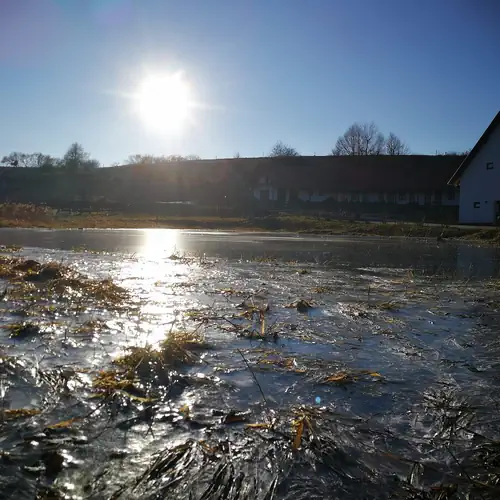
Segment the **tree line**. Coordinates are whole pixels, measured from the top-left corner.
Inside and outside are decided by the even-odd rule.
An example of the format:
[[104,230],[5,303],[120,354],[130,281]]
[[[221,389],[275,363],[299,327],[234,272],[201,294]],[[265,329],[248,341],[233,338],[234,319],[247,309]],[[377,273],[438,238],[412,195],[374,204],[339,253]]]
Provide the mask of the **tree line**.
[[[91,155],[83,147],[80,143],[74,142],[68,149],[62,158],[55,157],[41,153],[29,153],[13,152],[5,156],[1,159],[0,163],[7,166],[25,168],[58,169],[63,169],[71,171],[78,171],[93,170],[102,166],[98,160],[91,158]],[[129,164],[155,164],[188,160],[197,160],[202,159],[196,155],[189,155],[185,156],[177,155],[159,155],[161,156],[149,155],[135,154],[129,156],[124,163]]]
[[[354,123],[339,137],[331,151],[330,155],[335,156],[356,156],[379,155],[407,155],[411,154],[410,147],[399,136],[392,132],[385,136],[374,122],[368,123]],[[269,153],[269,157],[292,157],[301,156],[297,149],[278,140]],[[436,155],[458,156],[468,154],[468,150],[461,152],[454,151],[444,152],[436,151]]]
[[189,155],[185,156],[177,155],[158,155],[160,156],[150,155],[135,154],[129,156],[126,161],[127,164],[158,164],[171,162],[184,161],[193,161],[202,159],[197,155]]
[[[407,155],[411,153],[409,146],[398,136],[392,132],[385,136],[374,122],[368,123],[354,123],[338,138],[330,154],[334,156],[398,155]],[[65,169],[70,171],[93,170],[101,166],[99,162],[86,152],[81,144],[75,142],[68,149],[61,159],[40,153],[34,153],[30,154],[15,152],[3,157],[0,163],[8,166],[49,169]],[[202,159],[197,155],[161,155],[135,154],[130,156],[125,160],[125,164],[161,164],[180,161],[192,161]],[[296,157],[301,156],[297,149],[278,140],[269,152],[268,157]],[[468,150],[462,153],[453,151],[442,153],[437,151],[435,155],[458,155],[467,154]],[[233,158],[240,158],[240,154],[236,153]]]
[[70,171],[87,170],[93,170],[100,167],[100,162],[92,158],[90,154],[86,152],[81,144],[74,142],[68,149],[62,158],[58,158],[41,153],[29,153],[13,152],[8,155],[3,157],[1,161],[2,164],[14,167],[35,168],[39,168],[48,170],[58,168]]
[[[334,156],[354,156],[377,155],[405,155],[410,154],[410,147],[394,133],[392,131],[386,138],[375,123],[370,123],[354,123],[347,129],[343,135],[338,138],[330,154]],[[288,156],[300,156],[300,153],[294,148],[279,141],[271,149],[269,156],[273,157]]]

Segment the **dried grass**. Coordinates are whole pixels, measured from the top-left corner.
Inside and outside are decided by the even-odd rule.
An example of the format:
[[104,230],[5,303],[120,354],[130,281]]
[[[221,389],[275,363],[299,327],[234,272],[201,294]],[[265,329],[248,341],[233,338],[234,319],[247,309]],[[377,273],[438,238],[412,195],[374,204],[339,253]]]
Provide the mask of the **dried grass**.
[[98,279],[90,278],[69,267],[57,262],[42,263],[32,260],[13,257],[0,257],[0,279],[8,280],[10,285],[8,293],[10,298],[22,299],[31,297],[42,298],[52,298],[55,294],[59,300],[66,299],[74,300],[78,298],[85,300],[90,300],[107,307],[117,307],[130,298],[129,293],[123,288],[117,285],[110,279]]
[[153,373],[164,373],[178,368],[184,365],[195,363],[200,359],[194,353],[194,351],[208,348],[209,346],[205,341],[205,337],[197,331],[191,332],[180,331],[176,332],[172,331],[166,337],[157,348],[150,346],[128,348],[126,353],[113,361],[113,364],[126,370],[130,373],[135,373],[142,377],[150,375]]
[[22,408],[18,409],[14,409],[0,410],[0,419],[5,421],[6,420],[14,420],[22,418],[26,418],[38,415],[41,413],[41,410],[35,409],[31,409]]

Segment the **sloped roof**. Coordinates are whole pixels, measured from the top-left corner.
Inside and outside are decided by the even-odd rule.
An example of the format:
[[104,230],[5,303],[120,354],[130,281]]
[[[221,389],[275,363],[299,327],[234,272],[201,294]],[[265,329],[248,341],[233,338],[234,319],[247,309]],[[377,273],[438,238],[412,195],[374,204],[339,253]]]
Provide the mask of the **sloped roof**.
[[500,110],[494,118],[490,124],[486,129],[473,148],[465,158],[456,170],[451,177],[448,182],[450,184],[458,184],[461,177],[481,148],[485,145],[493,131],[500,125]]
[[441,190],[447,185],[448,180],[464,157],[455,156],[400,155],[396,156],[377,155],[379,156],[342,156],[302,157],[291,159],[283,158],[273,159],[260,163],[258,170],[269,178],[270,183],[277,187],[337,192],[427,192]]
[[[220,192],[248,190],[258,186],[261,177],[265,176],[274,187],[289,189],[303,189],[325,192],[428,192],[444,189],[450,179],[464,164],[464,156],[442,156],[408,155],[394,156],[380,155],[376,156],[318,156],[246,158],[184,161],[161,164],[131,165],[98,169],[87,174],[91,177],[95,176],[97,183],[111,183],[116,186],[133,185],[136,189],[192,193],[194,189],[201,192]],[[5,181],[11,178],[20,182],[36,181],[39,176],[70,175],[60,171],[44,173],[38,169],[3,167],[0,171],[0,177]]]
[[426,192],[444,189],[449,179],[463,160],[464,156],[401,155],[397,156],[377,155],[379,156],[308,156],[268,158],[270,157],[186,161],[149,165],[131,165],[109,169],[102,169],[119,176],[131,175],[135,178],[152,177],[158,182],[165,182],[182,185],[189,189],[198,186],[207,189],[214,189],[215,185],[230,187],[243,184],[253,188],[257,186],[261,177],[265,176],[274,187],[289,189],[303,189],[334,192]]

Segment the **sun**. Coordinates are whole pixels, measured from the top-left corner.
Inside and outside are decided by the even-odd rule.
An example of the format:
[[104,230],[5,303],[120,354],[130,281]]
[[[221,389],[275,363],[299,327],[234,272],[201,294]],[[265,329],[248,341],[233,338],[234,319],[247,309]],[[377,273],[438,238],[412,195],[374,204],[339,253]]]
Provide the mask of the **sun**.
[[138,114],[146,126],[160,132],[168,132],[179,131],[185,125],[191,110],[191,98],[189,85],[179,72],[173,75],[151,76],[144,79],[140,86],[136,96]]

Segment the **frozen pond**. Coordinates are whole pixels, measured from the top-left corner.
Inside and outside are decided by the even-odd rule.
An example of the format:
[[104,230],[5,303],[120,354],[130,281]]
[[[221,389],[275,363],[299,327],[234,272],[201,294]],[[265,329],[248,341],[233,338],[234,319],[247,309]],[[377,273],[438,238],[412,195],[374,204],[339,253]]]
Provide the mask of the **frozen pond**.
[[[0,432],[2,455],[0,483],[3,498],[32,499],[44,492],[66,498],[119,499],[146,498],[227,499],[316,498],[363,499],[396,498],[448,499],[444,484],[456,483],[475,498],[498,498],[484,491],[476,495],[473,481],[464,480],[465,465],[479,482],[490,481],[473,468],[488,459],[471,455],[471,448],[500,438],[494,417],[499,387],[499,250],[468,245],[397,239],[300,237],[290,234],[221,233],[168,230],[91,230],[49,231],[0,229],[3,248],[1,324],[0,393],[5,414]],[[185,333],[195,336],[197,345],[180,346],[179,362],[154,357],[166,338]],[[55,261],[50,274],[44,264]]]

